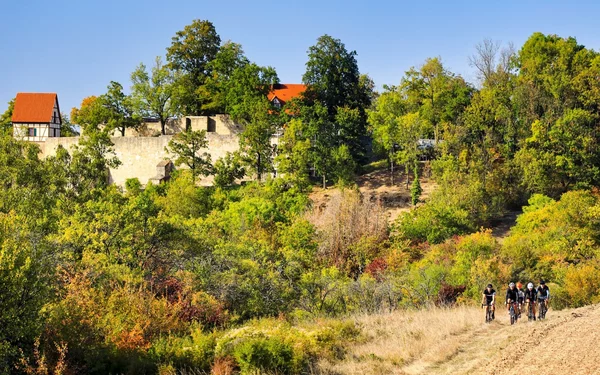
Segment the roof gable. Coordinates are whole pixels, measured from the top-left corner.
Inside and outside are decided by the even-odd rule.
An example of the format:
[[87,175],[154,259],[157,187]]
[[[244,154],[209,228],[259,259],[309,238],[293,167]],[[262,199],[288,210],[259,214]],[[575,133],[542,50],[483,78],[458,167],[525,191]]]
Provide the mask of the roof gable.
[[290,100],[299,96],[306,90],[306,86],[303,84],[275,84],[268,96],[268,100],[271,101],[276,98],[281,102],[284,103]]
[[58,109],[58,101],[56,93],[17,93],[13,112],[12,121],[14,123],[47,123],[51,122],[55,103]]

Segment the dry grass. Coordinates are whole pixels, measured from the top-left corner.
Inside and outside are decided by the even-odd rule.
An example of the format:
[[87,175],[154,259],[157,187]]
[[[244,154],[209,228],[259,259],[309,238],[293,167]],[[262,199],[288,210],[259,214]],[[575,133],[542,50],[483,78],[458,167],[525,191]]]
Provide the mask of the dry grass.
[[345,360],[334,363],[323,361],[320,365],[321,374],[406,374],[407,366],[416,362],[431,364],[443,362],[456,355],[464,341],[464,335],[472,332],[481,326],[482,313],[480,309],[464,307],[450,309],[434,309],[419,311],[398,311],[393,313],[358,317],[356,319],[366,336],[362,342],[351,347]]
[[315,207],[315,209],[307,213],[307,219],[318,228],[320,256],[332,264],[342,268],[353,255],[358,244],[363,244],[364,250],[372,250],[373,246],[382,242],[388,237],[388,225],[385,210],[380,201],[368,195],[361,194],[358,190],[336,190],[331,191],[327,204]]

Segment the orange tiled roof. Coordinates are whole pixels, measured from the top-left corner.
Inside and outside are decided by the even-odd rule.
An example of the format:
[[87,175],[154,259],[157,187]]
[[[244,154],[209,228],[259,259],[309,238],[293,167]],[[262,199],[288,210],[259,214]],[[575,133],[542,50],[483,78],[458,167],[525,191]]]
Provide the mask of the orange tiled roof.
[[52,118],[54,105],[57,99],[57,93],[17,93],[13,111],[12,122],[15,123],[49,123]]
[[282,104],[292,99],[297,97],[306,90],[306,86],[303,84],[276,84],[268,95],[268,100],[272,101],[276,96]]

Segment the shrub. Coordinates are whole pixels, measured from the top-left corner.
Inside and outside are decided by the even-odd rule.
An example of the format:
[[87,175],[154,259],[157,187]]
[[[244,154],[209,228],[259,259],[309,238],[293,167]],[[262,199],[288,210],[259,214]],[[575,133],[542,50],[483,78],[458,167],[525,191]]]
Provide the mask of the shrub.
[[293,372],[293,350],[291,346],[281,341],[281,339],[274,337],[259,337],[252,338],[235,347],[233,355],[240,367],[242,374],[252,374],[256,372],[271,372],[289,374]]

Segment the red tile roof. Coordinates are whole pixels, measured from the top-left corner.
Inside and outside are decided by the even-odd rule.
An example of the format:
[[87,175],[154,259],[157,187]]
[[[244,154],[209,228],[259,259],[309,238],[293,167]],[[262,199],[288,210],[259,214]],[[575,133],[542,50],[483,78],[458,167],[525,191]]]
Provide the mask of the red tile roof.
[[282,104],[292,99],[297,97],[306,90],[306,86],[303,84],[276,84],[268,95],[268,100],[272,101],[276,96]]
[[17,93],[13,111],[12,122],[15,123],[49,123],[52,119],[54,105],[57,100],[57,93]]

